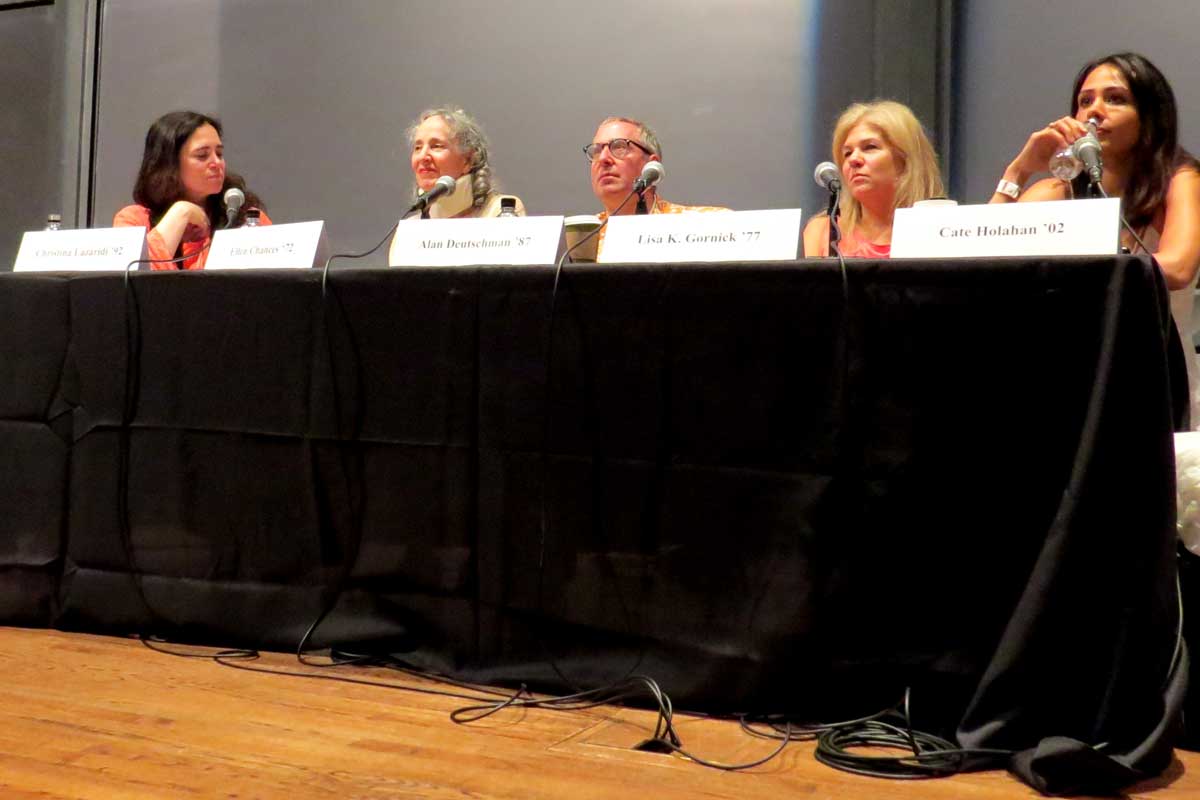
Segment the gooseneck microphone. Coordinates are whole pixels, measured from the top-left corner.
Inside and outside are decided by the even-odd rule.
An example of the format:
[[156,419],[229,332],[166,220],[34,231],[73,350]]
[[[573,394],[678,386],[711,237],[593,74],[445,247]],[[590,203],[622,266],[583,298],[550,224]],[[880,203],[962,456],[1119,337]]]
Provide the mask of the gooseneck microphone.
[[836,193],[841,191],[841,175],[840,171],[836,165],[829,161],[824,161],[817,165],[813,174],[814,179],[818,186],[832,193]]
[[1089,132],[1071,144],[1072,154],[1083,164],[1092,184],[1097,185],[1101,183],[1103,172],[1101,146],[1095,131],[1099,123],[1094,119],[1088,119]]
[[421,211],[423,218],[427,213],[428,207],[439,197],[452,195],[456,189],[457,184],[456,179],[447,175],[439,176],[435,183],[427,192],[421,193],[413,205],[405,215],[406,216],[414,211]]
[[333,261],[339,259],[357,259],[369,256],[378,250],[392,235],[396,230],[400,222],[406,219],[416,211],[421,211],[424,219],[427,215],[428,206],[439,197],[454,194],[457,184],[453,177],[442,175],[428,191],[420,194],[413,204],[389,229],[383,238],[373,247],[366,251],[358,253],[334,253],[327,258],[322,269],[321,285],[322,297],[326,297],[330,267]]
[[233,226],[239,212],[245,201],[245,194],[240,188],[232,187],[225,192],[223,198],[223,203],[226,215],[226,223],[224,227],[229,228]]
[[634,184],[633,190],[638,197],[635,213],[639,215],[643,215],[648,213],[644,195],[647,190],[665,177],[665,170],[661,162],[654,160],[648,162],[643,168],[641,174]]
[[839,243],[841,236],[838,221],[840,210],[840,195],[842,190],[841,173],[837,166],[828,160],[818,164],[814,171],[813,176],[817,185],[826,190],[829,194],[827,213],[829,220],[828,251],[829,255],[840,255]]
[[645,165],[639,178],[635,181],[634,188],[639,194],[644,192],[662,180],[665,176],[665,170],[661,162],[657,161],[650,161]]

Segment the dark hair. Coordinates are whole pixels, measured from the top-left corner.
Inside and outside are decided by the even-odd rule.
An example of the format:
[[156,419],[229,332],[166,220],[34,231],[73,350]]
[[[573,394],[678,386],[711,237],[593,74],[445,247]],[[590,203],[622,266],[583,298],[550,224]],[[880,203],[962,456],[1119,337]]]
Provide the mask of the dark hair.
[[[1139,135],[1131,156],[1132,169],[1123,196],[1123,212],[1132,226],[1143,227],[1151,222],[1157,211],[1164,203],[1171,178],[1179,168],[1200,169],[1200,162],[1178,144],[1178,114],[1174,93],[1161,71],[1145,57],[1137,53],[1122,52],[1095,59],[1084,66],[1075,77],[1071,100],[1071,116],[1077,113],[1079,92],[1088,75],[1099,66],[1110,65],[1120,72],[1130,89],[1139,120]],[[1087,175],[1080,175],[1073,184],[1076,196],[1084,196],[1088,188]]]
[[[223,137],[223,130],[220,121],[213,117],[193,111],[174,111],[163,115],[152,123],[146,135],[143,157],[133,191],[133,201],[150,209],[151,225],[157,224],[173,203],[182,198],[183,188],[179,175],[179,158],[182,147],[196,130],[204,125],[210,125]],[[246,189],[245,181],[239,176],[227,171],[221,191],[206,198],[205,209],[214,230],[224,221],[223,192],[234,186],[245,192],[246,201],[239,212],[237,223],[242,223],[249,208],[264,209],[261,199]]]

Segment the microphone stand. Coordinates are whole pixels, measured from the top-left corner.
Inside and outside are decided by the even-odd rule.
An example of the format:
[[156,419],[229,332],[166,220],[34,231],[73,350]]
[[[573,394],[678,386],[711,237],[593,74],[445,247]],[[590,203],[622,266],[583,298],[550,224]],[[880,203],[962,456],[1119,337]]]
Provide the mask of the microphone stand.
[[827,214],[830,221],[828,235],[828,254],[832,255],[840,252],[839,243],[841,239],[840,228],[838,224],[838,220],[840,213],[840,188],[836,189],[830,189],[827,210]]
[[637,190],[638,198],[635,213],[637,215],[644,215],[649,214],[644,195],[647,190],[645,189]]

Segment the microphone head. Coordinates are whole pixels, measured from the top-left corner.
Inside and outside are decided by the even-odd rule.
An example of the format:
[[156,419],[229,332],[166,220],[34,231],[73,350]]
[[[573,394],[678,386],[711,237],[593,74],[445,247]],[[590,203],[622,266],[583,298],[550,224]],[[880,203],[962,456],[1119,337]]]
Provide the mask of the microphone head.
[[438,178],[430,192],[448,196],[454,194],[457,184],[456,179],[447,175],[443,175]]
[[245,194],[240,188],[232,187],[224,192],[223,201],[226,210],[235,213],[241,208],[245,201]]
[[1082,160],[1085,158],[1084,153],[1093,154],[1098,157],[1101,151],[1101,145],[1095,133],[1089,132],[1072,143],[1071,148],[1076,157]]
[[641,193],[662,180],[665,176],[665,169],[660,161],[650,161],[644,167],[639,177],[634,184],[634,190]]
[[813,174],[814,179],[818,186],[829,191],[833,191],[840,187],[841,177],[840,171],[836,165],[829,161],[824,161],[817,165]]
[[647,185],[651,185],[660,181],[665,177],[665,169],[660,161],[650,161],[644,166],[640,177],[647,182]]

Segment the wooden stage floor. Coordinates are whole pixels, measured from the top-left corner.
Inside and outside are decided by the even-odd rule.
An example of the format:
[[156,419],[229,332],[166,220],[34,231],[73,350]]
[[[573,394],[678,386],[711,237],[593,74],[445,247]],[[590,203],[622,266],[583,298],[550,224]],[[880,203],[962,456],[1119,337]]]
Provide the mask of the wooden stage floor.
[[[0,798],[332,798],[680,798],[931,798],[992,800],[1041,796],[1002,771],[923,781],[887,781],[843,774],[813,760],[813,742],[791,743],[779,757],[751,771],[725,774],[675,756],[633,751],[630,746],[653,733],[654,713],[606,706],[585,711],[507,710],[472,725],[455,725],[448,716],[465,701],[397,689],[258,673],[222,666],[206,658],[181,658],[154,652],[136,640],[38,630],[0,628],[0,653],[4,675],[0,695]],[[677,728],[687,748],[715,761],[749,761],[771,752],[774,743],[746,735],[735,722],[676,716]],[[1132,789],[1126,797],[1177,800],[1200,798],[1200,754],[1180,751],[1166,775]],[[332,672],[407,687],[448,688],[388,670],[339,667]],[[330,672],[306,668],[286,654],[264,654],[254,665],[291,672]]]

